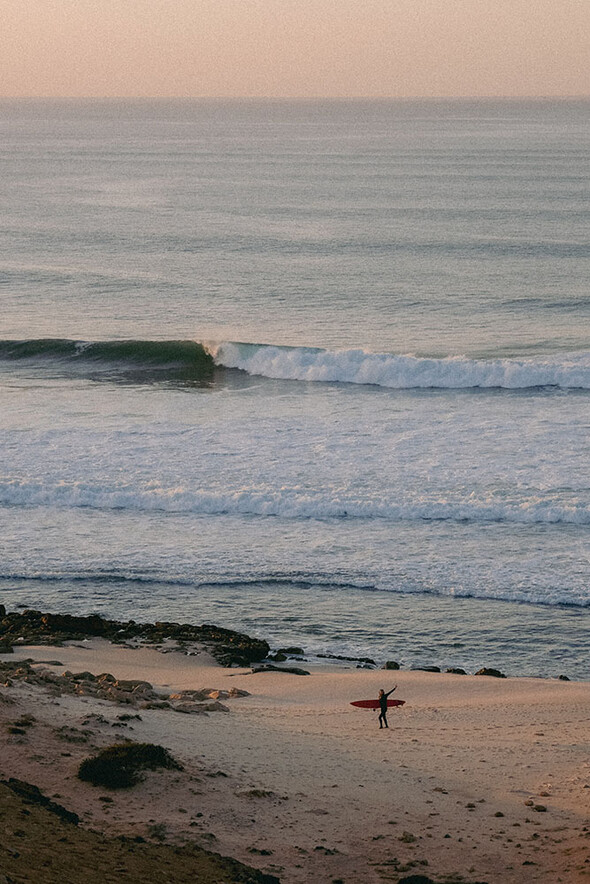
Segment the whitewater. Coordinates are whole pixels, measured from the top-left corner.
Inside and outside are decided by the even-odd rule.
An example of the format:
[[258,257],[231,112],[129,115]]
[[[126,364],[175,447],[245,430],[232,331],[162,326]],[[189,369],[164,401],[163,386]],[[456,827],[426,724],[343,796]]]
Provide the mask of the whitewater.
[[216,363],[228,367],[240,369],[252,374],[271,378],[375,385],[393,389],[436,388],[454,389],[485,388],[524,389],[534,387],[554,386],[564,389],[590,389],[590,353],[575,353],[556,356],[518,359],[475,360],[457,356],[442,359],[420,358],[412,355],[372,354],[362,350],[327,351],[318,349],[277,347],[228,342],[208,347]]
[[587,233],[590,228],[590,104],[586,102],[30,102],[0,102],[3,216],[0,220],[0,604],[129,618],[214,622],[317,653],[396,659],[403,665],[496,667],[519,674],[589,678],[590,554],[590,250]]

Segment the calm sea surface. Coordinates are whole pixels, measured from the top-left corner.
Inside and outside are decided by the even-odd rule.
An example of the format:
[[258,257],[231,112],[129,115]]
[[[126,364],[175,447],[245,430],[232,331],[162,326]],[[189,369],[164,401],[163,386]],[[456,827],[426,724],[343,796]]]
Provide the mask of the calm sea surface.
[[316,652],[397,660],[404,665],[497,666],[510,674],[590,676],[590,101],[261,102],[169,101],[1,101],[0,123],[0,599],[10,610],[22,606],[126,618],[214,622]]

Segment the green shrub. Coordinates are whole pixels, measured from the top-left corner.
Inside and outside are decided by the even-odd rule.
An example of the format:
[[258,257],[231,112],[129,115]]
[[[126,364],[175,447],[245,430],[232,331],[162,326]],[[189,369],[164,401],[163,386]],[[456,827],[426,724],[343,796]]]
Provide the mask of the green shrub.
[[141,771],[148,769],[164,768],[182,770],[182,766],[164,747],[147,743],[125,743],[108,746],[96,755],[85,760],[79,765],[78,776],[81,780],[112,789],[131,787],[139,781]]

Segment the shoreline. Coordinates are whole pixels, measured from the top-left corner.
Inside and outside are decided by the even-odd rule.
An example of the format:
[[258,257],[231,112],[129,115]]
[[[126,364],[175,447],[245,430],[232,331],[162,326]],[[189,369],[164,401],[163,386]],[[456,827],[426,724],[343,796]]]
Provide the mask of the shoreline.
[[[309,676],[274,671],[254,672],[251,666],[221,666],[204,646],[113,644],[106,639],[82,637],[57,645],[26,645],[0,657],[0,664],[19,668],[27,658],[35,678],[3,678],[11,684],[0,686],[2,780],[13,776],[30,783],[80,817],[82,827],[176,849],[195,845],[233,858],[287,884],[340,881],[369,884],[421,874],[430,880],[520,884],[523,879],[544,883],[587,881],[590,870],[590,768],[585,747],[590,719],[590,683],[528,678],[493,678],[402,670],[392,671],[347,668],[338,660],[304,665]],[[75,776],[79,762],[104,746],[127,739],[163,745],[184,765],[184,772],[149,772],[143,782],[129,790],[107,790],[83,783]],[[139,695],[96,696],[90,675],[145,682],[169,707],[155,708]],[[379,731],[376,713],[350,707],[350,700],[373,696],[396,683],[406,706],[389,712],[390,730]],[[9,733],[10,723],[31,714],[35,721],[20,734]],[[203,690],[217,695],[208,710],[194,708]],[[34,683],[45,671],[47,682]]]
[[210,622],[200,625],[172,621],[138,622],[134,620],[114,620],[97,613],[87,614],[53,613],[41,611],[19,605],[15,611],[7,612],[6,607],[0,603],[0,652],[10,652],[10,648],[33,643],[58,644],[69,639],[80,639],[98,637],[106,638],[116,644],[135,643],[146,643],[156,647],[167,641],[177,641],[180,650],[190,650],[191,644],[198,643],[205,644],[219,663],[230,665],[247,665],[264,661],[284,664],[289,660],[315,665],[330,661],[343,666],[356,665],[357,668],[398,670],[467,675],[493,675],[512,678],[519,677],[569,681],[590,681],[590,677],[567,674],[558,665],[553,673],[510,671],[509,660],[504,664],[496,660],[486,662],[484,653],[478,664],[470,664],[460,660],[461,664],[407,663],[402,653],[397,660],[391,655],[356,656],[352,654],[314,651],[288,643],[278,641],[273,648],[266,639],[253,638],[235,627],[229,628],[215,626]]

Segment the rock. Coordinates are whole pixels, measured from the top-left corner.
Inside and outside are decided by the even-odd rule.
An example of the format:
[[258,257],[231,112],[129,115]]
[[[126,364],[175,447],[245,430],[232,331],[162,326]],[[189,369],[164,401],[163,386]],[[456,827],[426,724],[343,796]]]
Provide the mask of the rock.
[[120,691],[137,694],[153,693],[153,688],[151,684],[145,681],[137,680],[116,680],[113,687]]
[[283,654],[289,656],[303,656],[305,652],[302,648],[294,646],[291,647],[281,648],[277,650],[276,654],[277,653]]
[[450,667],[445,670],[446,673],[452,674],[465,675],[467,674],[465,670],[459,667]]
[[287,673],[297,675],[310,675],[310,673],[303,669],[295,667],[279,667],[272,665],[264,665],[252,670],[252,674],[256,674],[270,671]]
[[14,652],[13,649],[12,644],[6,641],[0,641],[0,654],[10,654]]
[[210,698],[212,691],[209,689],[202,689],[198,690],[189,689],[174,693],[169,695],[169,700],[195,701],[193,702],[202,701]]
[[540,804],[537,804],[533,805],[533,810],[540,813],[547,812],[547,807],[544,805]]
[[97,676],[97,681],[102,683],[106,683],[115,684],[117,680],[112,674],[108,673],[103,673]]
[[412,843],[417,840],[416,836],[409,832],[405,831],[399,836],[398,840],[404,843]]
[[496,669],[492,668],[483,667],[474,674],[477,676],[487,676],[499,678],[506,678],[506,675]]
[[400,665],[398,662],[394,661],[386,661],[382,667],[382,669],[387,670],[398,670],[400,669]]
[[6,611],[5,606],[0,604],[0,619],[6,618],[5,617],[6,615]]
[[436,884],[431,878],[423,875],[411,875],[406,877],[405,877],[398,880],[398,884]]
[[440,673],[441,671],[440,667],[436,666],[412,666],[412,671],[421,671],[435,673]]
[[207,710],[203,704],[193,703],[180,703],[171,707],[175,712],[185,714],[205,714]]
[[330,654],[317,654],[317,658],[328,659],[332,659],[350,662],[354,662],[367,664],[371,666],[375,666],[376,662],[372,658],[358,657],[353,657]]
[[565,681],[570,681],[569,677],[567,675],[563,674],[562,674],[558,676],[558,680]]
[[287,655],[277,651],[274,655],[269,655],[267,659],[273,662],[284,662],[288,659]]

